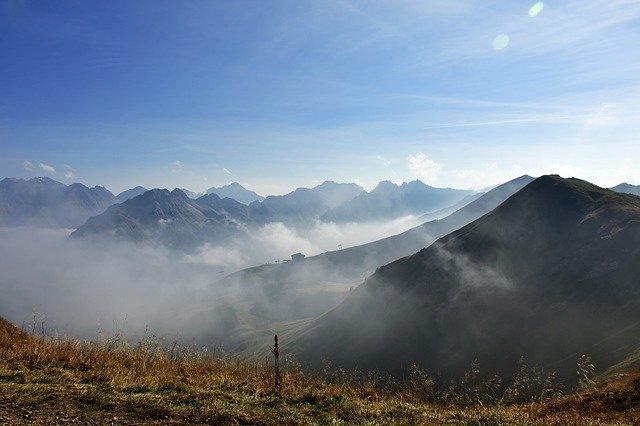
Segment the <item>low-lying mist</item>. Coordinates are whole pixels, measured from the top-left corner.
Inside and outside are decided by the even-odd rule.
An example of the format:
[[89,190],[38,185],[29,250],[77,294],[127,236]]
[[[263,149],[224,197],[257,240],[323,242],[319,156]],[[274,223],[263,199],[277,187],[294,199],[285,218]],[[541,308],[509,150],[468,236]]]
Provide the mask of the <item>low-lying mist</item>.
[[[95,337],[98,331],[130,333],[134,334],[148,326],[166,321],[167,313],[181,309],[192,310],[207,285],[215,279],[216,272],[206,265],[184,263],[163,249],[140,246],[122,242],[98,244],[88,241],[68,240],[69,231],[25,228],[0,229],[0,293],[0,314],[18,325],[32,323],[36,314],[39,329],[43,320],[47,330],[89,338]],[[175,334],[181,331],[180,321],[176,318],[176,322],[169,330]]]
[[[165,340],[175,340],[213,347],[232,340],[246,321],[245,314],[263,316],[267,320],[297,318],[319,315],[338,304],[344,297],[349,287],[335,286],[319,289],[317,283],[305,287],[308,271],[301,271],[290,281],[295,282],[294,290],[246,283],[242,281],[218,283],[225,275],[242,268],[287,259],[293,253],[300,252],[311,255],[338,248],[338,243],[346,247],[397,233],[414,226],[416,218],[406,217],[394,221],[360,224],[315,223],[313,227],[302,229],[291,228],[279,223],[266,224],[247,238],[234,240],[227,246],[205,245],[192,254],[175,253],[161,247],[120,241],[69,239],[70,230],[59,230],[28,228],[0,228],[0,315],[20,326],[31,328],[35,323],[37,330],[88,339],[95,339],[101,331],[109,335],[120,333],[132,339],[138,338],[147,328]],[[324,276],[317,266],[313,271],[315,275]]]
[[400,233],[421,224],[417,216],[407,216],[386,221],[358,222],[340,223],[316,221],[311,227],[292,227],[279,222],[270,223],[262,226],[256,230],[248,231],[246,238],[236,238],[223,246],[208,243],[200,247],[193,253],[185,256],[185,260],[195,263],[201,263],[216,267],[227,272],[261,264],[277,262],[290,258],[291,254],[300,252],[308,256],[316,255],[321,253],[359,245]]

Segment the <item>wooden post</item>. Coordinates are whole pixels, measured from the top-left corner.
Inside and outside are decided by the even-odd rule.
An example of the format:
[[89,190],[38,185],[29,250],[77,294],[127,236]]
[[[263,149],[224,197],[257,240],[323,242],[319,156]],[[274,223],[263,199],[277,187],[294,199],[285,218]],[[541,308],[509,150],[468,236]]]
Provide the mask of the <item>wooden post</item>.
[[274,354],[275,360],[274,366],[275,372],[275,386],[278,387],[279,385],[279,355],[278,336],[274,334],[274,347],[270,349],[272,350],[270,351]]

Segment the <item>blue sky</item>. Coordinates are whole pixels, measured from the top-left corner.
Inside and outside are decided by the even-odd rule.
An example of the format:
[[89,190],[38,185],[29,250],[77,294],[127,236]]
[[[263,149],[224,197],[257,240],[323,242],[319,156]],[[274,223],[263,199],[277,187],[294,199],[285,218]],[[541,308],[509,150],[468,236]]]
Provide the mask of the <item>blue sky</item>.
[[196,191],[236,180],[262,194],[280,193],[328,180],[359,182],[368,189],[384,178],[399,182],[418,178],[435,186],[484,187],[524,174],[556,173],[581,177],[607,187],[623,181],[640,183],[640,0],[547,1],[537,6],[537,16],[529,12],[536,2],[520,1],[405,0],[383,1],[328,0],[324,1],[86,1],[32,2],[19,0],[0,2],[0,176],[28,177],[46,174],[61,181],[103,185],[115,192],[137,185],[149,187],[184,187]]

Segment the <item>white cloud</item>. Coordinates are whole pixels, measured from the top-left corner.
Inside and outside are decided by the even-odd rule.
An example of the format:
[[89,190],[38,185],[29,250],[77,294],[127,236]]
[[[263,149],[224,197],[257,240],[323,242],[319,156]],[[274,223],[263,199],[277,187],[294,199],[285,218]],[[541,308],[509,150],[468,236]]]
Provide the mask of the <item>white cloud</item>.
[[424,153],[420,152],[413,156],[409,156],[409,161],[408,166],[411,171],[418,177],[424,181],[429,182],[434,181],[440,169],[440,165],[428,158]]
[[226,173],[228,175],[232,175],[232,174],[227,168],[223,167],[222,169],[224,173]]
[[180,160],[178,160],[173,163],[172,172],[177,173],[181,172],[184,168],[184,166]]
[[65,168],[64,177],[68,180],[76,179],[75,178],[75,174],[76,170],[70,166],[66,164],[64,164],[64,170]]
[[194,252],[184,256],[184,260],[189,263],[218,267],[228,272],[239,269],[264,263],[279,260],[289,259],[291,254],[300,252],[308,256],[316,255],[326,251],[335,250],[358,245],[403,232],[421,223],[416,216],[406,216],[392,220],[352,223],[337,223],[316,221],[312,226],[296,229],[279,222],[268,223],[256,230],[252,230],[244,237],[240,237],[231,241],[224,246],[217,246],[207,243]]
[[24,161],[22,164],[22,168],[25,170],[29,171],[33,171],[34,170],[34,166],[31,162],[27,161]]
[[39,166],[40,169],[49,174],[55,175],[56,173],[56,172],[55,168],[49,165],[42,163],[40,163]]
[[265,247],[269,247],[272,252],[281,256],[287,256],[292,253],[299,252],[309,254],[311,253],[316,254],[322,251],[317,245],[301,236],[298,233],[295,229],[289,228],[282,223],[278,222],[273,222],[262,226],[253,236],[256,241],[261,245]]

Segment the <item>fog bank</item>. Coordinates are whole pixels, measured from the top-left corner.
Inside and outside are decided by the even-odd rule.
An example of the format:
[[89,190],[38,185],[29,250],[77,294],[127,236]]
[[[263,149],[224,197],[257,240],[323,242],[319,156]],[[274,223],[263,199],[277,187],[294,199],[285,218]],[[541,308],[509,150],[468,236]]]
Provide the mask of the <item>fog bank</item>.
[[278,262],[290,258],[291,254],[300,252],[309,256],[359,245],[401,233],[420,224],[420,219],[415,216],[405,216],[394,220],[382,221],[340,223],[316,221],[312,226],[305,228],[288,226],[280,222],[267,223],[256,230],[247,231],[247,237],[236,238],[223,246],[207,243],[184,257],[187,262],[200,263],[217,267],[226,273],[261,264]]
[[[0,294],[0,314],[19,326],[33,322],[33,314],[38,315],[38,323],[43,320],[49,330],[84,337],[95,337],[98,331],[134,333],[154,324],[167,323],[169,315],[173,317],[182,310],[195,310],[198,301],[207,284],[216,279],[216,271],[206,265],[186,263],[173,257],[165,250],[124,243],[102,244],[66,239],[70,231],[23,228],[0,229]],[[164,332],[180,333],[183,326],[179,318],[172,318],[176,322]]]

